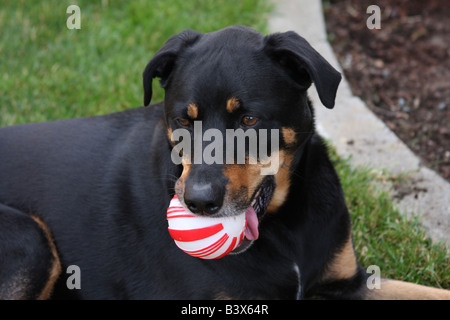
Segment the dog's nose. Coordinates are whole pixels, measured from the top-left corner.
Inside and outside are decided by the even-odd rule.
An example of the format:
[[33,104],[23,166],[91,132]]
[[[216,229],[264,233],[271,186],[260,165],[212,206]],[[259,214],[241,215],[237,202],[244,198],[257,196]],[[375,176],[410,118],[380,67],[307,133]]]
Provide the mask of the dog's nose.
[[196,183],[186,184],[184,195],[184,201],[190,211],[193,213],[201,215],[210,215],[214,214],[218,212],[222,206],[223,202],[224,192],[220,186],[209,183],[203,184]]

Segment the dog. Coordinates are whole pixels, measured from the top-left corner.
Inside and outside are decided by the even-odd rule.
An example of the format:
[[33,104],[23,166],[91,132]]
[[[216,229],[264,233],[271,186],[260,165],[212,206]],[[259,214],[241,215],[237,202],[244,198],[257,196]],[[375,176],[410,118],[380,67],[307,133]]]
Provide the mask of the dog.
[[[325,144],[315,131],[313,107],[307,96],[307,90],[314,82],[322,104],[333,109],[341,75],[304,39],[293,32],[264,35],[247,27],[233,26],[206,34],[187,30],[171,37],[149,62],[143,74],[144,107],[106,115],[0,128],[0,297],[4,299],[301,299],[310,298],[333,299],[450,299],[450,291],[382,278],[381,288],[370,290],[367,285],[368,275],[357,259],[352,242],[351,224],[339,179],[328,157]],[[185,160],[189,150],[182,150],[183,160],[177,165],[173,160],[173,150],[177,143],[173,133],[179,128],[191,133],[198,120],[204,131],[213,128],[224,134],[227,129],[258,130],[278,130],[279,138],[276,152],[278,166],[272,174],[260,175],[261,162],[250,163],[248,151],[244,163],[199,163]],[[185,208],[198,216],[219,217],[238,215],[252,207],[256,215],[247,227],[248,235],[234,251],[221,259],[205,260],[190,256],[178,249],[168,231],[165,213],[175,193]],[[151,105],[152,81],[157,77],[165,91],[164,102]],[[69,278],[77,271],[79,283],[73,287]]]

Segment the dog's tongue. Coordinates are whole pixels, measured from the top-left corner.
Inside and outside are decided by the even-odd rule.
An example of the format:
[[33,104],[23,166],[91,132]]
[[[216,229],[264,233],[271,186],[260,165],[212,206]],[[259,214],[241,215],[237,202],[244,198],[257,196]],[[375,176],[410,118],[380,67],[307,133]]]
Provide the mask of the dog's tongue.
[[246,216],[247,226],[244,233],[246,238],[249,240],[254,240],[258,239],[259,235],[258,224],[259,224],[256,212],[252,206],[250,206],[247,210],[245,214]]

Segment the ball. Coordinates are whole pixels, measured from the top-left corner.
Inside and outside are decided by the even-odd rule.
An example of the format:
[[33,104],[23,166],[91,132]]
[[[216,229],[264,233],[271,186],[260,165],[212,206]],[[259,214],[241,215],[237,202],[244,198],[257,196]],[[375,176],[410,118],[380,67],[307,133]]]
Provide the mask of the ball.
[[167,210],[168,230],[176,245],[183,251],[191,256],[203,259],[218,259],[225,256],[238,247],[244,236],[246,225],[245,213],[230,217],[221,217],[217,218],[196,216],[182,206],[176,194],[171,201]]

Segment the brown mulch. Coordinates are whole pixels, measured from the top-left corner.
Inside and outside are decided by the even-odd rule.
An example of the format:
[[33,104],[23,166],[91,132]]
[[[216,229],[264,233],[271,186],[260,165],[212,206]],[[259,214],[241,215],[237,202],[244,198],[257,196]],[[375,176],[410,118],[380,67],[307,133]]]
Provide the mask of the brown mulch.
[[[450,182],[450,0],[337,0],[324,3],[328,36],[354,94],[361,97],[373,112],[387,124],[422,160],[424,164],[436,171]],[[381,10],[381,29],[367,29],[366,20],[372,15],[365,12],[369,5],[378,5]]]

